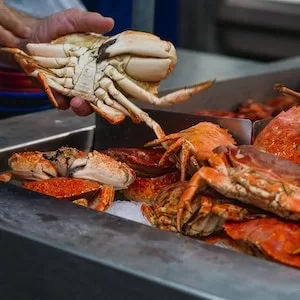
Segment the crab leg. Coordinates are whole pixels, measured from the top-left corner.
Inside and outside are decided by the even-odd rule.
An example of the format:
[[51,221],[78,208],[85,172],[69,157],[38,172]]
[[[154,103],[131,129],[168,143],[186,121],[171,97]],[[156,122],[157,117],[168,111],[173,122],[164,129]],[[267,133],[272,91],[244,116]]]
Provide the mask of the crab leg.
[[158,138],[162,138],[165,134],[163,130],[160,126],[159,124],[149,117],[149,115],[127,99],[120,91],[115,88],[113,81],[110,81],[110,85],[107,85],[103,87],[103,88],[107,90],[111,96],[115,99],[128,110],[135,114],[136,115],[148,125],[146,126],[148,126],[153,129],[155,133]]
[[[120,104],[114,99],[112,99],[106,90],[100,87],[98,87],[95,92],[96,97],[102,99],[105,103],[106,104],[115,108],[131,118],[133,122],[138,123],[139,123],[142,121],[138,116],[133,113],[129,111],[123,106]],[[102,78],[99,82],[99,86],[104,86],[108,85],[108,87],[111,83],[110,79],[106,78]]]
[[175,154],[179,150],[182,145],[184,141],[181,137],[180,139],[179,139],[168,147],[168,148],[161,158],[159,162],[159,165],[164,165],[169,157]]
[[88,51],[88,48],[71,44],[54,44],[42,43],[36,44],[28,43],[26,47],[29,52],[32,56],[36,56],[34,55],[40,56],[41,54],[45,57],[53,58],[54,53],[56,57],[58,57],[65,58],[74,56],[79,57],[83,55],[84,53]]
[[158,106],[169,106],[189,100],[192,96],[210,87],[214,84],[214,80],[201,83],[185,88],[169,94],[160,98],[159,98],[140,87],[120,73],[117,69],[109,65],[105,69],[105,74],[115,82],[117,82],[118,86],[120,87],[132,96],[140,100],[143,100],[149,103],[154,104]]
[[198,171],[202,170],[200,169],[193,175],[188,184],[182,195],[178,204],[177,219],[177,229],[180,233],[181,232],[182,224],[182,219],[184,214],[184,210],[186,209],[190,212],[192,212],[191,202],[193,199],[197,191],[207,186],[206,182],[202,177],[201,173]]
[[166,135],[161,138],[156,139],[145,144],[144,147],[151,147],[156,146],[164,142],[177,139],[181,137],[180,133],[175,133],[167,135]]
[[105,185],[101,187],[96,198],[90,206],[89,204],[89,207],[98,211],[104,211],[108,209],[111,205],[114,199],[115,194],[114,187],[111,185]]
[[78,58],[76,57],[54,57],[56,58],[50,57],[32,56],[32,57],[36,63],[46,68],[52,68],[64,69],[64,67],[75,67],[78,62]]
[[281,84],[275,84],[274,87],[275,90],[280,93],[284,95],[291,96],[295,98],[299,101],[300,99],[300,93],[297,92],[284,86]]
[[177,232],[177,230],[175,226],[172,226],[172,222],[171,221],[167,216],[163,215],[158,218],[156,218],[155,212],[153,208],[149,205],[144,204],[141,206],[141,210],[144,217],[149,221],[151,225],[158,228],[159,229],[173,232]]

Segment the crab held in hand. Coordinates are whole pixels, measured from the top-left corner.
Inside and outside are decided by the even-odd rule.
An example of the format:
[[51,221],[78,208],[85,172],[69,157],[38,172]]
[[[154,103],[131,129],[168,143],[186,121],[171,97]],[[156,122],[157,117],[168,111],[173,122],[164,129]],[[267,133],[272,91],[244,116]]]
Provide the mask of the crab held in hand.
[[188,187],[188,182],[184,181],[179,181],[162,188],[152,205],[143,204],[141,208],[143,215],[148,219],[151,224],[159,229],[182,233],[183,235],[202,237],[211,235],[211,234],[220,232],[223,228],[224,220],[231,220],[238,221],[252,219],[260,216],[260,213],[253,210],[249,209],[243,205],[238,205],[228,199],[220,198],[207,194],[199,189],[197,193],[194,196],[190,204],[190,210],[187,210],[182,217],[183,225],[179,232],[176,227],[176,216],[180,199],[183,193]]
[[181,172],[181,180],[185,181],[188,170],[198,170],[200,166],[208,160],[212,154],[215,148],[222,145],[227,146],[232,146],[236,144],[236,142],[228,131],[222,128],[218,125],[210,122],[200,122],[200,123],[176,133],[171,134],[159,139],[149,142],[144,146],[156,146],[163,143],[167,148],[167,150],[161,159],[159,163],[163,165],[170,158],[180,152],[178,166]]
[[46,152],[25,152],[15,153],[9,158],[8,162],[12,175],[23,180],[38,180],[49,179],[55,177],[71,177],[92,180],[102,184],[112,185],[117,189],[125,189],[135,180],[136,176],[135,172],[125,163],[117,161],[111,157],[99,152],[95,151],[87,153],[71,147],[60,147],[58,150]]
[[23,187],[30,190],[53,197],[57,199],[71,201],[76,204],[94,209],[98,211],[104,211],[109,208],[112,203],[114,199],[115,192],[114,191],[114,187],[110,185],[101,185],[97,182],[83,179],[73,178],[57,177],[59,178],[53,178],[37,181],[26,181],[23,183]]
[[215,81],[209,81],[185,88],[159,98],[156,95],[161,81],[173,71],[177,62],[176,50],[171,42],[165,41],[152,34],[135,31],[126,31],[111,37],[100,36],[92,33],[80,34],[71,34],[63,36],[49,43],[27,45],[28,54],[16,48],[2,48],[2,50],[14,54],[15,59],[29,76],[35,77],[40,81],[53,105],[58,106],[55,98],[50,88],[66,96],[72,97],[79,96],[89,102],[93,110],[113,124],[121,123],[127,115],[135,122],[144,122],[155,132],[158,137],[162,137],[164,133],[158,124],[146,113],[131,102],[127,97],[132,97],[159,106],[169,106],[189,100],[193,95],[211,86]]
[[287,219],[296,220],[300,220],[300,166],[288,160],[282,159],[270,153],[264,152],[253,146],[244,146],[235,147],[219,147],[214,151],[215,153],[209,160],[210,166],[203,167],[194,174],[181,198],[177,215],[177,226],[180,231],[182,224],[182,219],[184,218],[185,210],[189,211],[195,194],[199,188],[207,184],[221,194],[229,198],[235,199],[245,203],[253,205]]

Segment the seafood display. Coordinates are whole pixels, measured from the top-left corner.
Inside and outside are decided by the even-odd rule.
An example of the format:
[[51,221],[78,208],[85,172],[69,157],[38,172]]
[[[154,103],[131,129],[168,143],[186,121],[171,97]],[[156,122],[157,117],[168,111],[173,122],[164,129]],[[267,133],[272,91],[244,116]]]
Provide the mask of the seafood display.
[[252,99],[248,99],[243,103],[237,106],[233,111],[211,110],[198,110],[193,113],[198,115],[209,116],[213,116],[233,118],[248,119],[254,122],[258,120],[266,119],[277,116],[281,112],[295,106],[297,106],[297,102],[295,101],[293,97],[286,95],[282,96],[278,96],[270,99],[264,102],[259,102]]
[[127,98],[131,97],[158,106],[169,106],[187,101],[194,95],[212,86],[215,81],[209,81],[193,85],[164,96],[160,98],[156,97],[161,80],[165,79],[174,69],[177,63],[176,49],[171,42],[165,41],[154,35],[149,33],[128,30],[114,36],[108,37],[91,33],[71,34],[60,37],[50,43],[27,44],[28,54],[18,48],[0,48],[2,50],[13,54],[16,60],[28,76],[37,77],[54,107],[59,106],[51,89],[69,97],[79,96],[86,100],[94,111],[113,124],[120,124],[128,115],[134,123],[144,122],[153,129],[158,138],[163,137],[164,133],[159,124],[152,119],[149,115],[134,104]]
[[[108,211],[117,195],[121,195],[124,201],[140,202],[142,215],[157,229],[174,232],[236,251],[264,258],[295,267],[300,267],[297,246],[300,216],[300,165],[290,156],[283,156],[271,150],[285,146],[279,136],[285,134],[286,143],[298,143],[296,125],[299,113],[299,107],[293,107],[287,111],[281,113],[270,122],[256,139],[253,145],[238,145],[229,131],[216,124],[208,122],[201,122],[193,126],[151,141],[139,148],[112,148],[96,151],[85,152],[75,148],[65,146],[52,151],[41,152],[37,151],[13,153],[8,159],[9,171],[1,174],[0,181],[9,182],[13,179],[21,181],[23,188],[102,212]],[[295,158],[298,149],[294,149]],[[293,135],[288,133],[289,127]]]
[[139,202],[141,212],[150,225],[156,228],[199,239],[204,242],[225,247],[240,252],[267,259],[294,267],[300,268],[300,254],[298,242],[300,231],[300,128],[299,124],[300,110],[295,99],[300,98],[300,94],[281,85],[276,85],[275,89],[282,95],[262,103],[249,100],[232,112],[212,110],[194,112],[197,114],[249,119],[253,121],[274,117],[250,145],[239,145],[231,133],[222,125],[210,122],[200,122],[188,128],[166,134],[160,124],[132,102],[131,98],[159,106],[169,106],[187,101],[194,95],[212,86],[215,81],[208,81],[184,88],[159,98],[157,94],[161,81],[173,72],[177,62],[176,51],[173,44],[154,35],[136,31],[125,31],[113,37],[106,37],[90,33],[66,35],[46,44],[27,44],[28,54],[16,48],[0,48],[12,54],[27,74],[39,80],[53,105],[58,106],[52,90],[69,97],[79,96],[86,100],[94,111],[113,125],[121,124],[127,116],[135,123],[143,122],[154,131],[156,138],[151,137],[148,142],[138,148],[114,148],[84,151],[64,145],[51,151],[28,151],[13,153],[8,160],[9,171],[0,174],[0,179],[3,183],[16,181],[35,195],[42,194],[101,212],[107,211],[119,195],[123,201]]

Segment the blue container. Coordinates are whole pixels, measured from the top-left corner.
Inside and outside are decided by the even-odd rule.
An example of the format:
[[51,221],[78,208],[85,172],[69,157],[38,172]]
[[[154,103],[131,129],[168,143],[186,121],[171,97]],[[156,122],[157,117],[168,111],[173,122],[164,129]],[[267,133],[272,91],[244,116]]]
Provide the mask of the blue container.
[[180,17],[179,10],[179,0],[163,0],[161,1],[155,1],[154,29],[154,33],[163,39],[167,40],[172,41],[176,48],[177,47],[179,36]]
[[115,21],[115,25],[113,29],[108,35],[113,35],[119,33],[124,30],[131,29],[132,23],[132,10],[133,0],[117,0],[103,1],[85,0],[83,2],[87,8],[87,9],[91,11],[95,11],[107,17],[112,17]]
[[53,105],[50,103],[46,94],[42,92],[6,92],[0,91],[0,119],[2,119],[19,115],[27,114],[35,112],[44,111],[44,110],[53,109]]

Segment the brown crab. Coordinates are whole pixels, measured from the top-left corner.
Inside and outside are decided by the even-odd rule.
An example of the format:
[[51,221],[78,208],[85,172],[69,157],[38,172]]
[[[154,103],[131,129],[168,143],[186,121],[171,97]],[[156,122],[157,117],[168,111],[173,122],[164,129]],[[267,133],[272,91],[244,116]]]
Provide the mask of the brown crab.
[[192,177],[180,200],[178,207],[177,218],[177,229],[181,230],[185,212],[185,210],[192,211],[191,205],[195,194],[200,187],[208,185],[226,197],[239,200],[275,214],[287,219],[300,220],[300,167],[299,165],[266,152],[252,146],[243,145],[238,147],[219,147],[215,149],[214,154],[209,160],[210,166],[206,166],[199,169]]
[[37,151],[29,152],[19,152],[15,153],[9,158],[8,162],[12,175],[23,180],[38,180],[49,179],[55,177],[72,177],[96,181],[102,184],[113,185],[117,189],[126,189],[136,178],[136,174],[127,164],[117,161],[111,157],[97,151],[94,151],[87,153],[71,147],[61,147],[55,151],[41,152]]
[[176,218],[180,199],[182,194],[187,188],[189,183],[185,181],[179,181],[162,188],[152,205],[143,204],[141,208],[143,215],[148,219],[151,224],[159,229],[182,233],[183,235],[202,237],[222,231],[225,220],[247,220],[261,216],[260,212],[255,210],[250,209],[243,205],[237,204],[223,197],[218,197],[215,193],[211,194],[210,192],[199,189],[194,196],[190,204],[190,210],[187,210],[182,217],[183,226],[177,231],[176,224]]

